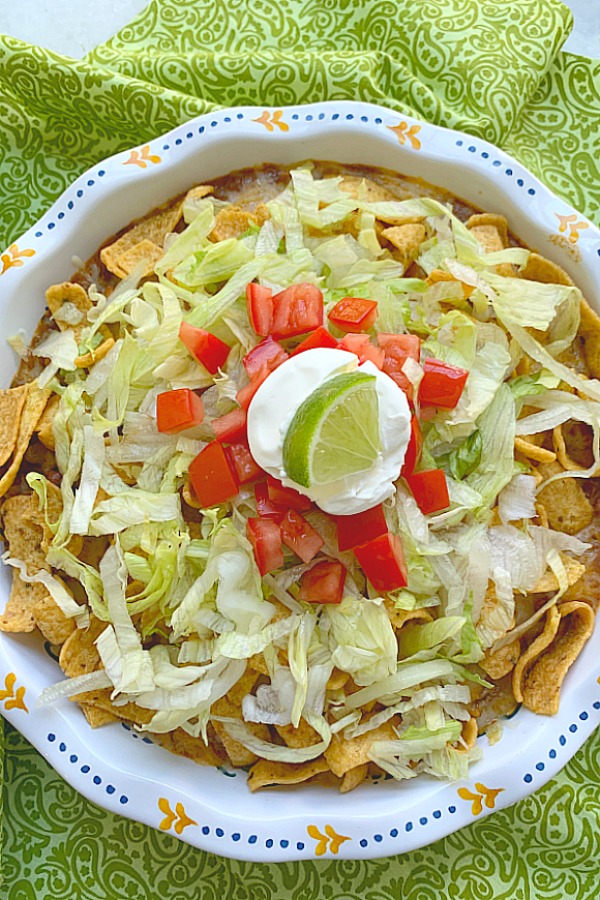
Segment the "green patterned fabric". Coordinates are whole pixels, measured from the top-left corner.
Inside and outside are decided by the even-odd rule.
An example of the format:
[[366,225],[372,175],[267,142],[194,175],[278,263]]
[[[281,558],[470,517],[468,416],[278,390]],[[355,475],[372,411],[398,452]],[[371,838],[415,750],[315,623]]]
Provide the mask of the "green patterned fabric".
[[554,781],[508,810],[501,810],[428,847],[399,856],[370,861],[309,861],[279,864],[252,864],[230,860],[189,847],[175,838],[117,816],[107,814],[70,788],[12,728],[7,726],[4,874],[7,900],[247,900],[503,900],[598,900],[600,841],[600,734],[591,739]]
[[[558,52],[571,26],[570,12],[556,0],[427,0],[188,0],[155,0],[133,23],[82,61],[74,61],[0,35],[0,249],[19,236],[78,174],[107,155],[147,140],[199,113],[236,103],[281,106],[291,103],[350,98],[380,103],[443,125],[457,127],[500,144],[589,217],[600,225],[600,63]],[[78,796],[12,728],[7,727],[3,869],[6,900],[88,900],[222,898],[229,900],[307,900],[365,898],[372,900],[433,900],[438,897],[507,900],[596,898],[600,879],[600,735],[593,737],[554,781],[530,797],[418,852],[373,862],[321,861],[279,865],[237,863],[192,849],[169,836],[109,814]]]

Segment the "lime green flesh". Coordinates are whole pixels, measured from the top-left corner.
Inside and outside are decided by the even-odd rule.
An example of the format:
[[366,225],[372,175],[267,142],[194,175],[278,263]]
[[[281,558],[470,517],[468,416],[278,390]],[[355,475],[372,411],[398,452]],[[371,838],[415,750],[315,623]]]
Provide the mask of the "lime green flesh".
[[380,448],[378,401],[375,376],[357,372],[338,375],[328,380],[308,396],[297,410],[287,431],[283,446],[283,463],[289,477],[304,487],[327,484],[342,477],[368,470],[376,461]]

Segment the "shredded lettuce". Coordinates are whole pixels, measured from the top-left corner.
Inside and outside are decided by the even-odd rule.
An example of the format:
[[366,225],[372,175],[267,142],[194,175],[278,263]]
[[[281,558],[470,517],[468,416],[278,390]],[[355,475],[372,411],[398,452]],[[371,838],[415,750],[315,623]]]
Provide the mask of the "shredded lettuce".
[[221,721],[230,737],[261,758],[279,762],[300,763],[314,759],[321,755],[328,747],[331,739],[331,733],[327,734],[322,740],[310,746],[302,748],[294,748],[271,743],[258,738],[245,724],[238,719],[215,717],[216,721]]
[[158,494],[137,489],[132,489],[102,501],[97,504],[92,515],[90,525],[90,533],[96,535],[115,534],[133,525],[143,524],[147,522],[181,522],[180,498],[178,494]]
[[40,388],[47,386],[59,370],[72,371],[76,369],[75,360],[79,354],[77,343],[73,331],[70,329],[62,332],[51,332],[33,351],[34,355],[49,359],[49,363],[38,377],[37,381]]
[[199,211],[191,223],[172,243],[167,251],[162,257],[156,267],[157,273],[162,273],[180,264],[194,252],[206,246],[208,235],[213,228],[214,220],[214,206],[211,200],[206,199],[201,202]]
[[122,552],[118,541],[105,552],[100,564],[100,576],[111,622],[96,640],[96,646],[106,672],[114,688],[115,693],[147,691],[154,687],[153,667],[149,651],[143,649],[140,635],[134,625],[128,612],[125,594],[127,578]]
[[328,618],[330,626],[330,647],[334,664],[342,670],[350,673],[358,685],[369,685],[379,681],[395,671],[398,649],[396,638],[385,607],[376,602],[345,597],[340,605],[328,607],[324,613]]

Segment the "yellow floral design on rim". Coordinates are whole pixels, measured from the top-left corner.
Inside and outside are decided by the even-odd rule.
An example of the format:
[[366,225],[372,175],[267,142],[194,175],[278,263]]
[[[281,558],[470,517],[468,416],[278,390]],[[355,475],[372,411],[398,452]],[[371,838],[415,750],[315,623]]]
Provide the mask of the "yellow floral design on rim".
[[458,788],[458,794],[463,800],[472,801],[472,813],[475,817],[482,812],[484,802],[487,808],[494,810],[497,796],[504,790],[503,788],[493,789],[488,788],[480,782],[476,782],[475,785],[476,794],[465,788]]
[[128,159],[122,163],[125,165],[136,165],[143,169],[147,168],[148,163],[157,164],[163,162],[160,156],[150,153],[150,145],[144,145],[140,151],[132,150]]
[[274,132],[274,125],[283,132],[289,131],[289,125],[282,120],[283,110],[279,109],[270,114],[268,110],[266,110],[256,119],[251,121],[264,125],[269,132]]
[[9,246],[8,250],[0,256],[0,262],[2,263],[2,267],[0,270],[0,275],[2,275],[11,268],[16,267],[20,267],[24,265],[24,258],[35,256],[35,250],[29,249],[19,250],[16,243]]
[[421,141],[415,136],[421,131],[421,126],[415,124],[409,127],[407,122],[403,120],[396,126],[387,126],[391,131],[395,133],[401,145],[405,145],[407,138],[414,150],[421,150]]
[[186,813],[182,803],[178,802],[175,807],[175,811],[173,811],[167,798],[161,797],[158,801],[158,806],[160,810],[165,816],[160,823],[159,828],[164,831],[168,831],[174,824],[175,833],[179,835],[183,832],[184,828],[193,825],[199,824],[190,818]]
[[580,263],[582,258],[581,252],[577,245],[569,241],[565,235],[556,233],[556,234],[549,235],[548,240],[551,243],[565,251],[570,258],[576,263]]
[[348,836],[340,835],[329,824],[324,827],[325,834],[321,833],[315,825],[308,825],[307,830],[310,837],[317,841],[315,852],[316,856],[324,855],[328,849],[334,854],[337,854],[342,843],[352,839]]
[[27,714],[29,711],[24,701],[24,697],[27,689],[23,686],[18,687],[15,692],[15,688],[17,677],[15,673],[11,672],[5,677],[5,689],[0,691],[0,702],[4,703],[5,710],[18,709],[22,710]]
[[579,231],[586,229],[590,226],[584,220],[578,220],[577,214],[563,215],[556,213],[555,214],[560,223],[558,229],[559,233],[564,234],[569,230],[568,239],[569,243],[574,244],[578,241],[580,236]]

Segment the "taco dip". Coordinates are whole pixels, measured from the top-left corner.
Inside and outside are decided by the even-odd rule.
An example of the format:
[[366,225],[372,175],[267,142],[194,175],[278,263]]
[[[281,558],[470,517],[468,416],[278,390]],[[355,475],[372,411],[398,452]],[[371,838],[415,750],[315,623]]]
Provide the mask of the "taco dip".
[[594,629],[599,566],[596,518],[600,449],[600,321],[564,270],[521,245],[502,216],[477,210],[439,188],[380,169],[311,162],[243,170],[191,189],[120,232],[46,294],[47,309],[29,348],[17,335],[11,342],[22,358],[11,389],[0,392],[0,493],[6,564],[13,567],[12,589],[0,625],[6,633],[40,632],[55,649],[66,678],[41,694],[41,705],[76,701],[93,729],[119,719],[197,763],[247,768],[249,789],[319,779],[349,792],[369,776],[463,778],[521,704],[541,716],[558,712],[562,682]]

